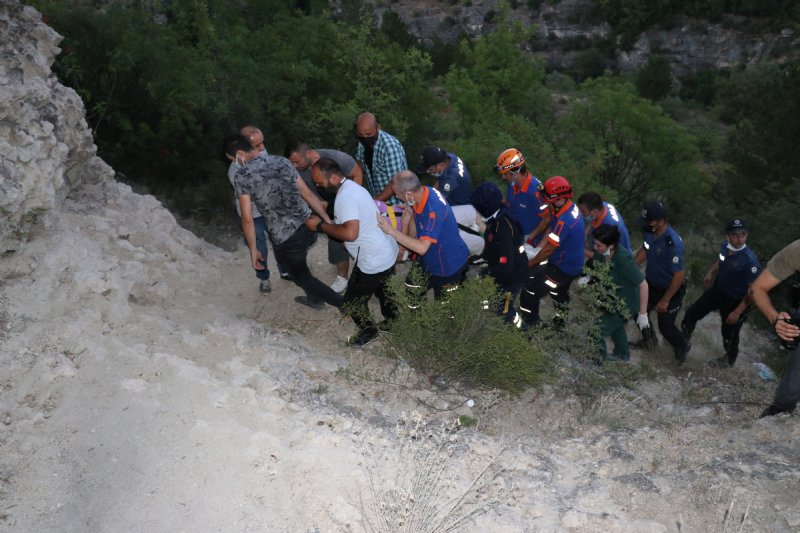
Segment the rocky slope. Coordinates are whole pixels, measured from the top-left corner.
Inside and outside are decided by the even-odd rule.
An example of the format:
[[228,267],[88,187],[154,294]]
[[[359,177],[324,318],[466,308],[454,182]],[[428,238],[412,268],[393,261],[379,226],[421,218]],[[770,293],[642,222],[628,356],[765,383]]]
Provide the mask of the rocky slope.
[[[797,416],[755,419],[775,385],[760,379],[751,365],[765,348],[765,340],[746,326],[738,368],[711,371],[705,363],[719,351],[718,325],[711,318],[697,330],[691,359],[681,370],[671,366],[667,350],[635,355],[635,362],[650,375],[634,389],[611,390],[587,405],[561,382],[508,399],[491,391],[433,388],[406,366],[380,356],[380,341],[367,350],[350,351],[343,343],[353,326],[331,309],[317,312],[294,305],[297,287],[277,280],[272,295],[259,294],[244,248],[229,254],[184,230],[154,198],[137,194],[114,180],[86,143],[86,128],[76,116],[77,131],[63,131],[64,119],[52,115],[53,158],[14,159],[16,182],[5,177],[4,190],[26,191],[7,203],[9,212],[44,211],[25,243],[0,256],[0,530],[17,532],[150,531],[433,531],[447,525],[474,532],[794,531],[800,526],[800,428]],[[7,48],[0,69],[26,63],[18,55],[50,54],[58,37],[41,24],[35,12],[2,0],[0,18],[32,47]],[[312,251],[312,269],[325,281],[334,277],[321,242]],[[8,109],[6,95],[24,95],[32,78],[10,75],[0,108]],[[73,92],[52,85],[52,110],[76,108]],[[20,96],[12,104],[20,109],[51,109],[31,90],[31,102]],[[478,418],[477,428],[457,428],[452,421],[461,414]],[[25,132],[44,115],[34,113],[15,123]],[[26,136],[3,137],[8,146],[31,146]]]

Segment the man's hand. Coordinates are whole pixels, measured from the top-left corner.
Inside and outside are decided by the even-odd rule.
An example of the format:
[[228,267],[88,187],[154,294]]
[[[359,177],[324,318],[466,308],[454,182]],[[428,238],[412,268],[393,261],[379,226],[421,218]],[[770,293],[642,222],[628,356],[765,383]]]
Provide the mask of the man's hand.
[[786,321],[791,319],[791,315],[786,312],[780,312],[773,326],[776,334],[782,339],[790,342],[800,336],[800,328],[796,325],[792,324]]
[[650,327],[649,318],[647,314],[646,313],[644,314],[638,314],[636,321],[636,323],[639,329],[643,331],[644,330],[649,328]]
[[703,281],[704,288],[708,289],[712,287],[713,281],[713,274],[711,273],[707,273],[704,278]]
[[725,321],[725,324],[730,325],[736,324],[739,320],[741,316],[741,311],[737,311],[735,308],[727,317]]
[[665,300],[661,299],[657,304],[655,308],[658,313],[664,313],[668,311],[669,300]]
[[318,227],[322,221],[320,217],[316,215],[311,215],[307,220],[306,218],[305,224],[308,229],[313,232],[318,232]]
[[390,222],[384,217],[380,213],[376,213],[378,224],[381,230],[386,234],[391,235],[391,231],[393,228]]
[[258,250],[251,250],[251,261],[252,265],[255,270],[264,270],[265,268],[263,257]]

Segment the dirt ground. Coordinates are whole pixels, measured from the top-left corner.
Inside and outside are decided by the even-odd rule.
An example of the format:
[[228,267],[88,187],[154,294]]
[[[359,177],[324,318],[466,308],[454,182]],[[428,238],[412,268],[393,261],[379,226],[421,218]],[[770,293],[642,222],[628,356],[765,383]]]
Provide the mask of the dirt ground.
[[[667,350],[635,354],[632,364],[647,370],[635,389],[612,389],[587,402],[556,382],[512,399],[496,392],[434,387],[407,367],[381,355],[381,342],[355,350],[344,345],[353,326],[330,307],[319,312],[296,305],[299,288],[274,276],[272,294],[260,294],[244,248],[233,235],[233,252],[211,245],[181,227],[152,197],[137,195],[124,185],[111,182],[82,187],[25,246],[0,259],[0,531],[271,531],[302,532],[367,531],[649,531],[800,531],[800,426],[796,415],[757,419],[776,383],[761,379],[752,364],[773,348],[768,340],[745,325],[740,359],[734,369],[718,370],[706,366],[721,350],[716,317],[700,323],[687,365],[676,369]],[[311,252],[312,270],[326,283],[336,276],[320,241]],[[477,426],[457,428],[453,422],[462,414],[478,419]]]

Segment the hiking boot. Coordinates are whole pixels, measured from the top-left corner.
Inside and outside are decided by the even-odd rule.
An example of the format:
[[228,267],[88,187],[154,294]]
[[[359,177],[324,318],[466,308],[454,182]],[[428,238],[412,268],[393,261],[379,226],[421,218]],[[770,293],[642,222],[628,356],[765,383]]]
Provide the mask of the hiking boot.
[[269,279],[265,279],[260,281],[259,290],[262,293],[270,293],[271,291],[271,286],[270,281]]
[[330,286],[333,291],[337,293],[341,293],[345,291],[347,287],[348,283],[348,279],[338,276]]
[[305,295],[301,295],[294,298],[295,302],[300,304],[311,308],[317,310],[322,310],[325,306],[325,302],[321,299],[315,298],[311,298]]
[[764,418],[769,416],[773,416],[782,413],[793,413],[795,409],[793,408],[789,409],[777,407],[776,405],[772,404],[764,410],[758,418]]
[[367,329],[369,330],[364,330],[355,335],[348,338],[347,345],[353,347],[363,347],[375,340],[378,334],[378,330]]
[[675,351],[675,360],[678,367],[680,367],[685,363],[686,359],[688,353],[691,348],[691,344],[687,343],[683,348],[677,349]]
[[708,365],[713,368],[719,368],[723,369],[732,367],[733,365],[729,363],[728,358],[724,356],[713,360],[709,362],[708,361]]

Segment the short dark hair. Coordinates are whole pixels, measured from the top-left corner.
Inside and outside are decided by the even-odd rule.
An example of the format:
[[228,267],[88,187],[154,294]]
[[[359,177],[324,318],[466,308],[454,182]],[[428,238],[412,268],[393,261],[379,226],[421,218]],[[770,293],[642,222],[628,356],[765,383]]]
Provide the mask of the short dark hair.
[[602,210],[604,206],[603,205],[603,200],[600,194],[596,192],[592,191],[587,191],[580,195],[577,202],[579,206],[584,205],[590,210]]
[[291,154],[296,153],[303,155],[312,148],[309,144],[303,141],[296,140],[287,142],[285,149],[284,156],[288,158]]
[[602,243],[607,246],[617,246],[620,238],[620,232],[618,226],[607,224],[602,224],[597,228],[596,228],[592,234],[592,238]]
[[251,144],[249,138],[241,134],[233,134],[225,138],[225,153],[231,157],[235,157],[238,151],[250,152],[255,149]]
[[318,161],[314,163],[313,168],[317,168],[326,178],[330,178],[333,174],[342,177],[345,176],[344,175],[338,163],[332,159],[325,157],[321,157]]

